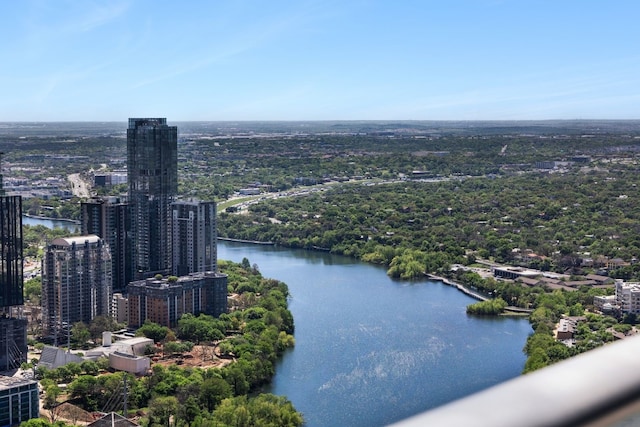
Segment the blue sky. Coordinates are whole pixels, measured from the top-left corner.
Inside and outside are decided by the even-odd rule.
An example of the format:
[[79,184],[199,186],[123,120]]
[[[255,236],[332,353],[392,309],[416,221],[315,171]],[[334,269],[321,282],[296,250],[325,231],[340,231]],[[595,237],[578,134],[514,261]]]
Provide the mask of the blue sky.
[[0,121],[125,121],[128,117],[147,116],[167,117],[169,121],[200,120],[492,120],[546,119],[640,119],[640,1],[552,0],[245,0],[172,1],[164,0],[0,0],[2,57],[0,64]]

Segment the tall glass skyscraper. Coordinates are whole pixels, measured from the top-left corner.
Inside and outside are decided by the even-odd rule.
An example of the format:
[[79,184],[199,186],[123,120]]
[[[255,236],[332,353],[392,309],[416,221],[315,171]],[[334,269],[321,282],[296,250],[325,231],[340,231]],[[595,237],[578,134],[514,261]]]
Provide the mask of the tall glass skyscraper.
[[126,292],[126,287],[133,277],[131,265],[132,263],[130,237],[131,226],[129,205],[124,197],[109,196],[107,197],[95,197],[81,203],[82,235],[94,234],[103,239],[109,246],[112,258],[112,286],[114,292]]
[[[25,318],[19,317],[14,317],[14,307],[20,311],[18,307],[24,304],[23,289],[23,250],[22,227],[22,200],[20,195],[6,195],[4,190],[2,173],[0,171],[0,371],[12,369],[19,367],[21,363],[26,361],[27,355],[26,331],[27,323]],[[0,153],[0,169],[1,167],[2,153]]]
[[9,307],[23,304],[23,262],[21,200],[20,196],[5,195],[2,187],[1,174],[0,177],[0,250],[1,254],[0,261],[0,307]]
[[127,157],[129,192],[129,201],[131,208],[132,255],[133,259],[134,279],[141,279],[154,276],[156,274],[171,274],[171,205],[177,194],[177,127],[166,125],[166,118],[129,118],[127,133]]
[[216,203],[212,201],[186,200],[184,201],[177,201],[172,204],[173,254],[173,261],[172,266],[174,275],[182,276],[197,272],[217,272],[217,243],[216,220]]

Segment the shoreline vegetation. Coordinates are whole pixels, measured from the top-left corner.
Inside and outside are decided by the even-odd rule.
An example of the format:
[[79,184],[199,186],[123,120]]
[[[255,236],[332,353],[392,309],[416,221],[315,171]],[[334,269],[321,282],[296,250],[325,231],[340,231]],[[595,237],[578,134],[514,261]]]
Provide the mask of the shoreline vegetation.
[[[522,373],[528,373],[613,341],[614,337],[609,329],[614,325],[621,328],[627,323],[635,322],[635,318],[627,316],[621,319],[593,313],[593,296],[610,294],[611,290],[582,286],[574,292],[548,289],[544,286],[524,287],[518,284],[495,280],[494,278],[483,278],[477,273],[469,271],[458,271],[445,278],[443,274],[433,274],[426,271],[445,272],[446,260],[440,259],[430,265],[435,268],[425,270],[418,267],[423,261],[429,261],[428,256],[423,259],[419,252],[408,250],[409,256],[396,256],[395,261],[406,257],[416,273],[421,270],[420,276],[424,276],[451,286],[480,301],[467,307],[467,315],[496,316],[518,316],[527,317],[533,331],[522,348],[527,357]],[[586,316],[588,324],[583,325],[575,335],[576,343],[571,347],[558,340],[553,332],[561,318],[567,316]],[[385,264],[372,259],[359,257],[362,261],[377,264]],[[492,293],[493,297],[482,295],[477,289]],[[398,263],[391,262],[388,274],[392,275],[392,267]],[[506,301],[511,301],[515,305],[508,305]],[[308,251],[314,247],[306,247]]]
[[64,218],[55,218],[37,215],[27,214],[29,213],[23,213],[22,215],[26,217],[36,219],[43,220],[47,220],[59,222],[67,222],[78,225],[81,224],[81,221],[72,219]]
[[[296,427],[304,424],[303,416],[286,397],[262,392],[264,385],[272,381],[277,361],[286,350],[295,346],[293,314],[288,309],[289,290],[286,283],[263,276],[245,257],[242,262],[221,261],[218,266],[228,277],[228,286],[230,310],[216,318],[206,315],[183,314],[176,327],[170,328],[148,321],[136,331],[136,335],[152,339],[154,343],[148,346],[145,353],[153,362],[148,375],[136,376],[121,372],[108,372],[108,362],[103,359],[98,362],[86,361],[72,366],[49,369],[39,366],[34,368],[35,376],[41,383],[44,391],[43,410],[57,416],[64,422],[69,421],[59,412],[65,403],[80,411],[94,412],[111,404],[114,395],[119,395],[125,377],[130,391],[127,402],[129,413],[143,418],[140,425],[204,426],[209,425],[273,425]],[[71,343],[73,349],[84,349],[89,343],[89,331],[84,335],[78,334],[79,326],[74,324]],[[61,390],[60,383],[67,384],[66,391]],[[199,355],[191,350],[200,348]],[[76,422],[57,426],[66,427]]]
[[[444,277],[426,273],[424,274],[428,279],[439,281],[445,284],[456,288],[461,292],[478,300],[481,302],[490,302],[492,299],[475,292],[461,284]],[[528,316],[534,311],[531,309],[526,309],[518,307],[509,306],[505,306],[500,313],[496,313],[497,315],[508,316]],[[479,314],[477,313],[468,313],[471,314]],[[475,305],[473,303],[469,306]]]
[[253,240],[241,239],[237,239],[225,237],[217,237],[217,240],[233,242],[238,243],[242,243],[260,245],[267,246],[271,245],[271,246],[275,245],[275,243],[269,241],[265,242]]
[[489,298],[471,290],[460,284],[452,281],[444,277],[426,273],[426,277],[430,279],[440,281],[447,285],[452,286],[456,288],[460,291],[480,301],[485,301],[489,300]]

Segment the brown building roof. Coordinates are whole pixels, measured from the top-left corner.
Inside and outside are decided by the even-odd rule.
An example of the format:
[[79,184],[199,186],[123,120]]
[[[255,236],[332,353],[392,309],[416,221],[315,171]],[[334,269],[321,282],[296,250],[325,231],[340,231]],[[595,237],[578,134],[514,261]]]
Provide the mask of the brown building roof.
[[609,277],[605,276],[597,275],[593,274],[589,274],[585,277],[589,280],[593,280],[599,283],[600,284],[608,283],[609,282],[613,282],[613,279]]

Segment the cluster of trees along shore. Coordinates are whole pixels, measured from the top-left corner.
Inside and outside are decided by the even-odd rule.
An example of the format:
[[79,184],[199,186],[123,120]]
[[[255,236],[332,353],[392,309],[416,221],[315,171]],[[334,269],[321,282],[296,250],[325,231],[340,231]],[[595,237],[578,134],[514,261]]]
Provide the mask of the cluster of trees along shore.
[[[202,315],[185,314],[174,329],[147,322],[136,332],[154,340],[155,344],[147,350],[150,355],[161,354],[171,362],[167,367],[155,362],[150,375],[139,377],[120,372],[112,373],[107,372],[108,361],[71,363],[56,369],[37,367],[35,371],[45,393],[44,408],[54,424],[61,416],[62,402],[72,403],[87,411],[122,410],[124,376],[127,377],[127,406],[131,413],[142,414],[141,426],[192,426],[196,427],[255,426],[299,426],[303,424],[302,416],[285,397],[260,392],[262,386],[270,382],[274,372],[274,363],[284,350],[294,345],[294,319],[287,307],[288,287],[283,282],[262,277],[256,266],[251,267],[247,259],[239,264],[220,260],[220,270],[229,276],[228,283],[232,309],[218,318]],[[217,348],[217,357],[230,362],[219,367],[204,368],[180,366],[179,361],[196,345],[203,345],[205,350],[195,356],[211,361],[213,348]],[[44,425],[43,421],[39,421],[23,425],[33,427]],[[64,390],[60,387],[60,383],[68,384]]]
[[[451,272],[452,264],[474,266],[478,258],[509,265],[522,265],[546,271],[569,273],[575,278],[604,268],[607,259],[620,258],[623,266],[606,271],[609,277],[640,281],[640,214],[639,183],[640,128],[637,123],[591,123],[531,124],[517,129],[501,124],[491,128],[460,127],[432,132],[418,124],[397,125],[394,132],[336,124],[330,128],[346,134],[316,134],[263,137],[204,138],[184,137],[179,144],[179,195],[222,202],[239,189],[254,185],[266,192],[288,190],[304,182],[342,181],[305,195],[261,200],[240,214],[220,213],[217,230],[220,237],[270,242],[286,247],[330,251],[388,267],[389,276],[410,281],[427,273],[443,276],[491,296],[496,300],[469,306],[469,313],[490,314],[501,313],[506,305],[533,309],[530,319],[534,331],[523,348],[528,356],[525,373],[613,340],[612,331],[626,333],[637,323],[634,315],[619,319],[593,314],[593,296],[613,291],[582,287],[574,293],[487,279],[461,269]],[[15,139],[0,137],[0,146],[8,163],[26,166],[14,173],[34,174],[27,166],[36,164],[44,174],[68,174],[69,162],[54,154],[75,155],[76,171],[91,177],[90,171],[119,169],[127,153],[124,138],[93,134],[71,145],[68,134],[57,136],[34,136],[20,140],[18,151]],[[232,366],[248,367],[264,373],[255,356],[267,350],[262,335],[275,336],[272,322],[287,324],[286,316],[261,312],[264,296],[248,272],[233,288],[247,288],[240,300],[255,306],[234,312],[213,323],[212,330],[228,336],[239,324],[228,324],[234,319],[247,330],[223,341],[221,348],[233,344],[231,352],[240,360]],[[25,212],[78,219],[79,199],[24,199]],[[580,324],[575,347],[569,348],[554,340],[552,330],[561,315],[585,315],[586,321]],[[59,232],[25,226],[25,254],[37,257],[43,244]],[[254,373],[246,376],[250,391],[267,376]],[[553,170],[535,168],[535,162],[565,162]],[[139,405],[168,397],[155,389]],[[126,190],[122,187],[99,189],[97,194],[119,194]],[[524,263],[520,255],[531,251],[540,257]],[[223,369],[213,373],[226,382],[229,378]],[[195,343],[198,337],[187,339],[180,329],[173,333]],[[202,417],[204,424],[215,410]],[[189,405],[179,401],[181,411]]]
[[[529,358],[523,371],[527,372],[614,340],[613,335],[598,324],[587,322],[598,334],[578,333],[576,346],[569,348],[553,339],[552,328],[563,314],[583,314],[585,309],[593,309],[593,296],[613,293],[613,289],[597,289],[586,286],[575,292],[553,291],[540,287],[524,287],[520,284],[483,278],[476,273],[460,270],[451,273],[451,264],[473,265],[478,257],[509,265],[522,265],[516,256],[528,249],[543,257],[525,265],[545,271],[569,272],[577,278],[605,265],[605,257],[626,259],[628,265],[608,271],[610,277],[631,280],[640,279],[640,265],[631,262],[640,251],[640,205],[634,191],[640,180],[634,163],[612,165],[606,170],[594,168],[562,174],[532,174],[435,182],[365,183],[348,184],[303,196],[264,201],[251,206],[247,215],[221,213],[219,220],[220,236],[272,242],[288,247],[326,250],[387,266],[389,276],[405,279],[413,279],[429,273],[447,277],[498,299],[470,307],[469,313],[498,314],[508,305],[534,309],[531,320],[535,333],[523,349]],[[586,257],[593,258],[594,268],[581,268],[581,260]],[[636,321],[627,317],[623,321],[632,324]],[[618,319],[609,318],[608,322],[618,324]]]

